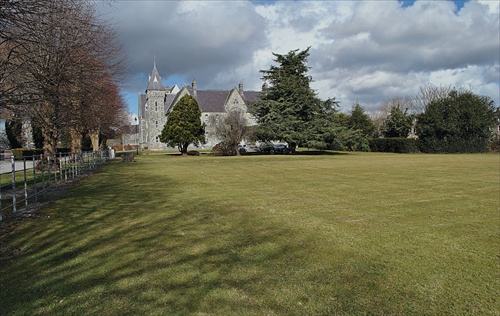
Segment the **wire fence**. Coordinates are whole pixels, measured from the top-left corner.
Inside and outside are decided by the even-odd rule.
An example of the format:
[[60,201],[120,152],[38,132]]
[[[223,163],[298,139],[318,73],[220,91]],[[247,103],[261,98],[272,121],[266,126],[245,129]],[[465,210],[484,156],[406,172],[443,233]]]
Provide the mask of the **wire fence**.
[[17,159],[13,156],[9,157],[0,157],[0,221],[2,221],[5,214],[9,212],[16,213],[22,208],[28,210],[29,205],[37,202],[41,197],[45,197],[47,190],[52,187],[74,180],[84,174],[88,171],[94,169],[99,165],[108,161],[114,157],[113,153],[109,151],[99,151],[97,152],[67,153],[59,153],[55,155],[40,155],[25,157],[21,159]]

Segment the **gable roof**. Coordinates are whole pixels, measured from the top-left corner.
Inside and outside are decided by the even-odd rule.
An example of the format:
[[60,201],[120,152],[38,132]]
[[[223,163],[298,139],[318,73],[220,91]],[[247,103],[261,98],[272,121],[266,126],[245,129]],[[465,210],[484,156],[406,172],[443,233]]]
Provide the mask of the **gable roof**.
[[[227,100],[230,95],[232,90],[197,90],[196,99],[202,112],[225,112],[225,105]],[[260,92],[254,91],[243,91],[243,99],[246,103],[257,100],[260,96]],[[188,89],[191,95],[193,95],[193,91],[190,87]]]

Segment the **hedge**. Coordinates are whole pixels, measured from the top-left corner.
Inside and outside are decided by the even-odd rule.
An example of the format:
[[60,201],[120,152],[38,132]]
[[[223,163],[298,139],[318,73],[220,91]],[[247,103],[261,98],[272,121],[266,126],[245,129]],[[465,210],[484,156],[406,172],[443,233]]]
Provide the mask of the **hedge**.
[[457,139],[443,140],[430,138],[419,140],[419,147],[421,152],[428,153],[484,153],[489,151],[489,140],[485,139],[478,138],[468,139]]
[[16,148],[11,150],[14,157],[19,160],[23,158],[25,158],[32,157],[32,156],[44,154],[44,150],[42,149],[38,149],[20,148]]
[[376,138],[369,141],[369,145],[372,152],[383,152],[406,153],[418,153],[419,149],[418,140],[411,138]]

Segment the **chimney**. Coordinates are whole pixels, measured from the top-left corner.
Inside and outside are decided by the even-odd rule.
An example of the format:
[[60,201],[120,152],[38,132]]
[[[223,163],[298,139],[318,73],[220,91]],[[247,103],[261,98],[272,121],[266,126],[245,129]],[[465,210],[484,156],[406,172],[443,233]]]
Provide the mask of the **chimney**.
[[193,96],[196,97],[197,95],[197,84],[195,79],[193,77],[192,86],[193,92]]
[[243,84],[241,81],[238,86],[238,90],[240,94],[243,98],[244,95],[243,90]]

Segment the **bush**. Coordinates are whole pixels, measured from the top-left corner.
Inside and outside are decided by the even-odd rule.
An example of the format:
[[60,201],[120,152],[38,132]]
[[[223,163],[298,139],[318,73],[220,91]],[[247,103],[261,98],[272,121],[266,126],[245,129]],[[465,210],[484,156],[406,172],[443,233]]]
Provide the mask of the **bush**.
[[470,139],[454,138],[456,139],[444,139],[444,140],[433,138],[427,138],[419,140],[419,148],[421,152],[428,153],[483,153],[489,151],[488,142],[483,139],[476,138]]
[[212,148],[212,154],[216,156],[231,156],[236,155],[232,146],[228,146],[226,143],[222,142],[221,142],[217,144]]
[[32,156],[44,154],[44,150],[43,149],[39,149],[19,148],[15,148],[17,149],[12,149],[12,153],[15,158],[19,160],[25,158],[32,157]]
[[69,153],[71,152],[71,148],[56,148],[56,153]]
[[500,153],[500,135],[496,134],[498,135],[493,136],[491,140],[490,141],[489,148],[490,152],[496,153]]
[[377,138],[375,139],[371,139],[369,143],[370,148],[372,152],[382,152],[405,153],[415,153],[419,152],[418,140],[411,138]]

